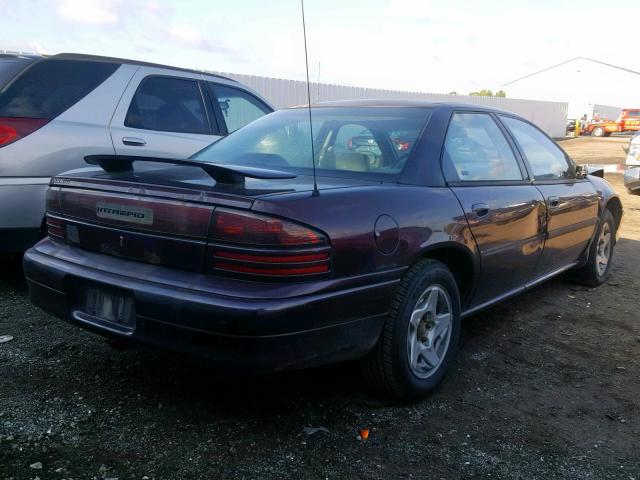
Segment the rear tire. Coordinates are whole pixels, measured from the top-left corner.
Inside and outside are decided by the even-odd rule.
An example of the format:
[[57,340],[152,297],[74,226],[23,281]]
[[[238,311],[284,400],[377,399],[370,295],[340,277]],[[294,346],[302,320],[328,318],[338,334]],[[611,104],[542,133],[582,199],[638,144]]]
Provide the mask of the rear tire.
[[609,277],[611,268],[616,235],[616,228],[614,218],[610,211],[606,208],[599,224],[594,239],[589,248],[589,256],[586,265],[574,271],[574,278],[577,282],[590,287],[596,287],[604,283]]
[[426,396],[435,390],[453,364],[457,355],[460,330],[460,296],[454,277],[445,265],[433,259],[425,259],[416,263],[405,275],[392,302],[389,314],[377,343],[362,361],[363,371],[369,383],[395,397],[404,400],[412,400]]
[[605,132],[603,128],[599,127],[595,127],[592,131],[591,134],[592,136],[597,137],[603,137],[605,134]]

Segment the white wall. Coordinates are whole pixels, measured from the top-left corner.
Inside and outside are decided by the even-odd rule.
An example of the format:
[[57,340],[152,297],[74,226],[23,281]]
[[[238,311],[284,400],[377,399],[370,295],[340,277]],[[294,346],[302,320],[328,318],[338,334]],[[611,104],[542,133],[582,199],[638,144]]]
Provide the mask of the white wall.
[[[311,94],[312,104],[321,101],[357,99],[418,99],[443,102],[450,102],[474,104],[489,106],[519,114],[535,123],[552,137],[560,137],[565,135],[567,112],[567,103],[521,99],[492,97],[478,97],[378,89],[311,83]],[[296,105],[307,104],[307,82],[229,73],[219,73],[225,76],[236,80],[248,86],[259,93],[267,99],[277,108],[283,108]]]

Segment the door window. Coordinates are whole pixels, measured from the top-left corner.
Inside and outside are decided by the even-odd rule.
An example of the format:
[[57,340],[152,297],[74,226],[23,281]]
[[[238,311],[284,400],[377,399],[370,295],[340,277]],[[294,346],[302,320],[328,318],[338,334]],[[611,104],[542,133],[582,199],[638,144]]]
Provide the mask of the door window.
[[443,159],[444,174],[448,181],[499,181],[522,180],[523,177],[516,158],[505,137],[490,115],[481,113],[455,113],[452,117],[445,140]]
[[516,140],[533,171],[534,178],[537,180],[549,180],[575,178],[575,168],[567,159],[563,151],[551,140],[539,130],[535,127],[523,121],[510,117],[502,117],[502,120]]
[[227,127],[228,133],[232,133],[247,124],[269,113],[273,110],[251,95],[241,90],[231,87],[210,83],[211,87],[217,100]]
[[131,102],[125,121],[125,126],[133,128],[160,131],[201,134],[211,134],[201,93],[197,81],[185,79],[162,77],[147,77],[140,85]]

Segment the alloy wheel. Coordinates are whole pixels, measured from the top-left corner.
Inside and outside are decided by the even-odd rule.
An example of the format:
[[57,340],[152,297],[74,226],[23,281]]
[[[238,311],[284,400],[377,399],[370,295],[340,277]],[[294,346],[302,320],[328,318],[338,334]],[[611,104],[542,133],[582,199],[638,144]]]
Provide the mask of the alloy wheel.
[[422,379],[427,378],[433,374],[441,364],[447,352],[450,342],[452,327],[452,305],[450,297],[446,290],[438,285],[431,285],[420,296],[414,307],[408,326],[407,341],[407,356],[410,369],[415,376]]
[[596,256],[596,268],[599,276],[603,276],[607,269],[610,260],[612,243],[611,230],[609,223],[604,223],[597,241]]

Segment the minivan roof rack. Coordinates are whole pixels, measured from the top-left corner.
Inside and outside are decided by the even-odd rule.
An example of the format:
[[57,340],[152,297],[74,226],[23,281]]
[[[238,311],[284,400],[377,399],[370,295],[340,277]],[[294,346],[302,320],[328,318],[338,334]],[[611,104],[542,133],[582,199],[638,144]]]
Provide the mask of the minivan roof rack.
[[208,75],[237,83],[237,81],[227,77],[203,70],[198,70],[172,66],[136,60],[126,59],[114,57],[110,57],[95,55],[72,53],[61,53],[50,56],[44,56],[47,58],[65,59],[74,60],[84,60],[111,63],[115,63],[150,67],[163,68],[179,71],[193,73]]

